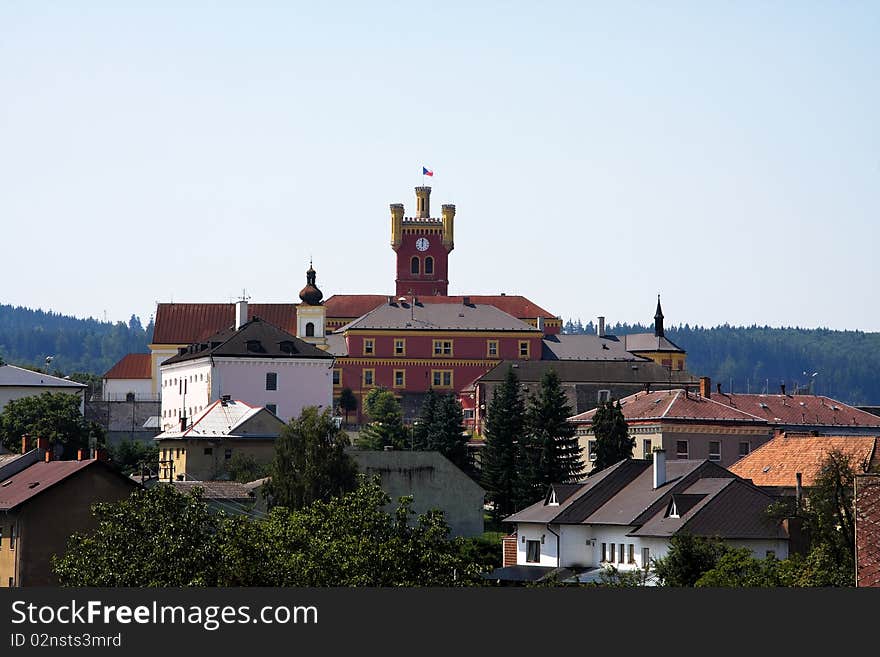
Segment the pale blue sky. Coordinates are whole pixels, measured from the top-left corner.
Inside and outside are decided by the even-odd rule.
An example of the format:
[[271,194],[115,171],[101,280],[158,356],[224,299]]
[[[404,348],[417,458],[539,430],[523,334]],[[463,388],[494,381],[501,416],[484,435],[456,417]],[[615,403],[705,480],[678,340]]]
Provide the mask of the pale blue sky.
[[880,2],[497,3],[481,2],[52,2],[0,1],[0,302],[115,320],[152,314],[155,301],[228,301],[245,287],[255,302],[296,301],[311,255],[325,293],[393,293],[394,259],[390,249],[389,202],[403,202],[411,215],[422,164],[434,169],[432,204],[456,203],[456,248],[450,258],[450,293],[522,293],[561,317],[651,322],[657,292],[661,293],[668,324],[760,324],[880,330],[877,249],[880,206]]

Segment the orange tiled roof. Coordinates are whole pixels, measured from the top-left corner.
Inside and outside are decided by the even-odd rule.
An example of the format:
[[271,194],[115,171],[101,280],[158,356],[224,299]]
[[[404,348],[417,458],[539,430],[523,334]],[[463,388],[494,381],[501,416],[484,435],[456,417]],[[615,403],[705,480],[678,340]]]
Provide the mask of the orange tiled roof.
[[130,353],[125,356],[103,375],[103,379],[151,379],[151,354]]
[[[555,316],[523,296],[515,295],[458,295],[456,296],[419,296],[418,300],[423,304],[446,303],[461,304],[465,296],[469,296],[470,302],[474,304],[491,305],[508,314],[520,319],[542,317],[546,319],[555,319]],[[325,301],[325,305],[328,318],[357,318],[382,304],[386,303],[389,295],[337,294],[330,297]]]
[[[732,407],[726,404],[688,392],[682,389],[674,389],[651,392],[640,392],[620,400],[621,409],[625,418],[628,423],[651,420],[723,421],[728,422],[742,422],[761,425],[767,425],[764,419]],[[578,423],[590,423],[597,409],[593,409],[570,418],[570,421]]]
[[869,586],[874,587],[880,587],[880,474],[866,474],[855,477],[855,528],[856,550],[856,586],[861,587]]
[[816,395],[801,395],[724,393],[718,394],[712,393],[712,399],[742,411],[765,419],[772,424],[783,425],[871,427],[877,427],[880,436],[880,417],[827,397]]
[[[208,337],[233,326],[235,319],[235,306],[231,303],[160,303],[157,308],[153,340],[153,344],[189,344],[201,341]],[[269,304],[248,304],[248,320],[257,317],[289,333],[296,334],[296,304],[271,303]]]
[[822,464],[830,451],[837,450],[850,457],[856,470],[860,471],[876,460],[876,438],[872,436],[814,436],[788,433],[775,437],[729,467],[730,471],[743,478],[750,479],[758,486],[796,487],[796,472],[802,473],[802,485],[812,486]]

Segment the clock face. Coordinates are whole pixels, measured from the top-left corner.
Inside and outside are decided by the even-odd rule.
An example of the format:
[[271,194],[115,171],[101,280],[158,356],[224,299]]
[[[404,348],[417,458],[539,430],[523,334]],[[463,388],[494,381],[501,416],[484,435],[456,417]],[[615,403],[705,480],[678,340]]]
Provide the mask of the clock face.
[[427,238],[421,237],[416,242],[416,248],[420,251],[425,251],[429,248],[430,244]]

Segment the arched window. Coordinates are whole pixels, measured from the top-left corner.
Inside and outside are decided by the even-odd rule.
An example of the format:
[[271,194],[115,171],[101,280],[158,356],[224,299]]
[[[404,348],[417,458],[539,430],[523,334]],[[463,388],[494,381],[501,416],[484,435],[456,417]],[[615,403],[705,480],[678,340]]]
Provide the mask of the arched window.
[[420,274],[420,266],[419,257],[413,256],[411,260],[411,274]]
[[315,323],[309,322],[305,325],[305,335],[308,337],[314,337],[315,333],[315,329],[314,324]]
[[434,274],[434,264],[433,257],[429,256],[425,258],[425,274]]

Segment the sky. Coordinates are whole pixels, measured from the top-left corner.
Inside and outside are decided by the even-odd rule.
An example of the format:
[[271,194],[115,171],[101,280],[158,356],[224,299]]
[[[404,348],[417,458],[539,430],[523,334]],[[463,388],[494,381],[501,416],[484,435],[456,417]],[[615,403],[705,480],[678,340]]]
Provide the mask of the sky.
[[0,302],[113,321],[139,315],[146,323],[158,302],[226,302],[246,292],[252,302],[296,302],[312,257],[323,293],[394,293],[394,254],[390,248],[390,203],[402,202],[412,216],[423,165],[433,170],[432,215],[445,203],[456,204],[455,249],[450,256],[450,294],[522,294],[564,319],[652,323],[657,294],[661,294],[667,324],[796,326],[880,331],[877,246],[880,192],[880,5],[876,2],[370,2],[54,2],[3,0],[0,14]]

